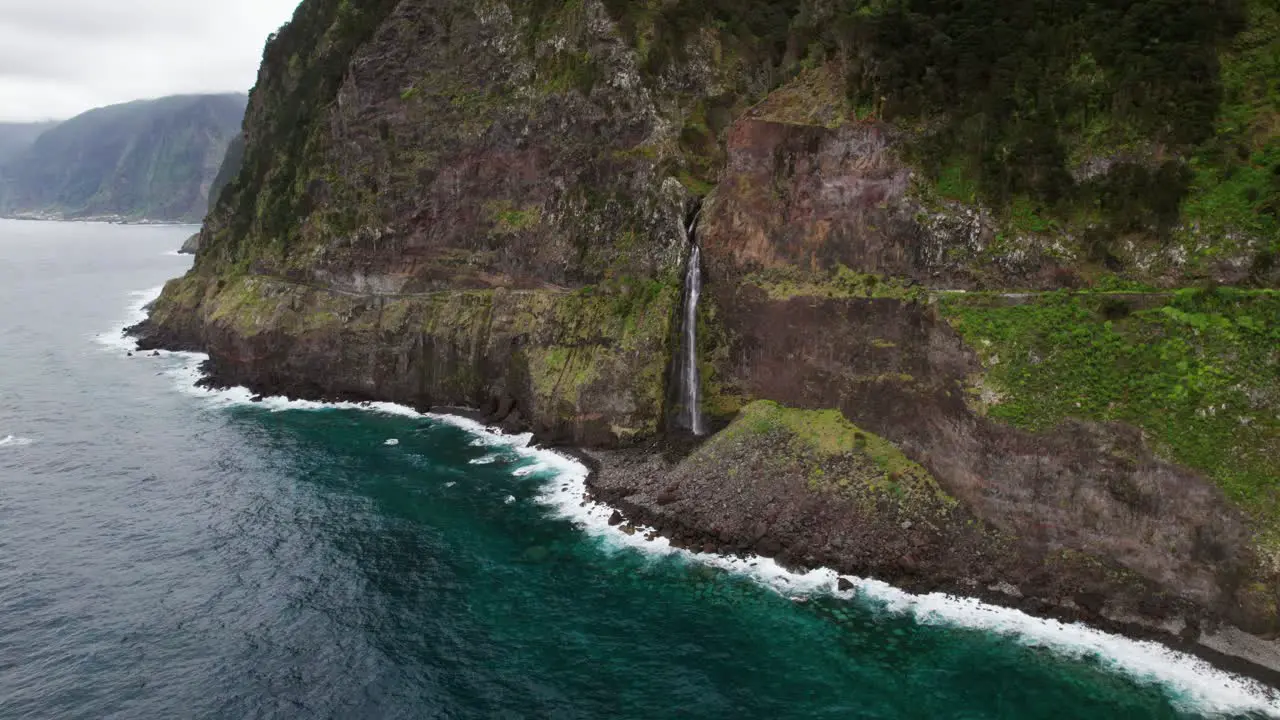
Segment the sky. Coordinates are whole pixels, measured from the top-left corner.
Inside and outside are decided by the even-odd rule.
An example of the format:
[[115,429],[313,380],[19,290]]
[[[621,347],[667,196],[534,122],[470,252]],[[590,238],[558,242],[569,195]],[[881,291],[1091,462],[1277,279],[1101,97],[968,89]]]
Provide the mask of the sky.
[[299,0],[0,0],[0,121],[62,120],[103,105],[175,94],[247,91],[254,85],[265,39],[289,19]]

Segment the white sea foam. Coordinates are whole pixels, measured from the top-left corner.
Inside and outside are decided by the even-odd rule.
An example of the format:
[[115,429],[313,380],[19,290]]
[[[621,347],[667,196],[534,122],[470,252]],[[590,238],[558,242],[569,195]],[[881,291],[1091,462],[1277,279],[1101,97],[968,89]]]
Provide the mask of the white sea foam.
[[128,307],[127,315],[124,322],[113,330],[97,335],[95,340],[108,349],[121,352],[137,352],[137,339],[124,334],[124,330],[145,320],[147,316],[147,307],[159,297],[163,289],[162,285],[147,290],[131,292],[130,297],[131,301]]
[[474,459],[468,462],[473,465],[485,465],[494,463],[500,458],[496,455],[488,455],[483,457]]
[[[608,524],[614,510],[606,505],[584,501],[589,470],[581,463],[555,451],[529,447],[531,435],[508,435],[466,418],[432,413],[424,414],[394,403],[323,403],[275,397],[257,398],[245,388],[213,390],[197,387],[201,364],[208,357],[197,353],[169,353],[167,373],[182,391],[202,398],[215,407],[250,405],[272,412],[295,410],[353,409],[436,421],[454,426],[474,435],[471,446],[500,448],[519,457],[522,463],[513,472],[518,476],[539,475],[547,479],[536,499],[558,517],[569,521],[590,535],[604,540],[604,547],[615,550],[633,549],[656,557],[674,556],[744,575],[787,597],[802,601],[818,594],[867,601],[895,614],[909,615],[919,624],[967,627],[1001,635],[1028,646],[1045,648],[1069,658],[1095,658],[1107,667],[1142,682],[1158,683],[1170,689],[1178,702],[1191,712],[1218,714],[1255,713],[1280,718],[1280,694],[1252,680],[1227,673],[1198,658],[1155,643],[1111,635],[1089,627],[1033,617],[1017,610],[984,604],[976,600],[940,594],[915,595],[873,579],[849,578],[854,589],[838,591],[838,573],[824,568],[802,573],[791,572],[767,557],[734,558],[673,548],[666,538],[654,536],[651,528],[640,528],[632,535]],[[127,327],[143,320],[145,306],[158,296],[159,288],[137,294]]]
[[384,445],[392,447],[400,445],[400,440],[396,439],[389,439],[385,441]]
[[548,465],[540,462],[534,464],[521,467],[514,470],[513,475],[520,477],[525,477],[548,472],[552,468]]
[[10,435],[5,436],[7,437],[0,438],[0,447],[21,447],[30,445],[34,443],[34,440],[27,438]]
[[598,503],[584,503],[586,469],[579,467],[544,486],[538,500],[590,534],[607,539],[608,547],[631,548],[657,556],[674,556],[745,575],[789,598],[803,600],[815,595],[827,595],[849,600],[861,598],[894,613],[908,615],[921,625],[948,625],[977,629],[1005,636],[1030,647],[1042,647],[1071,658],[1095,658],[1105,666],[1142,682],[1159,683],[1172,690],[1177,701],[1190,711],[1217,714],[1254,712],[1280,718],[1280,694],[1254,681],[1227,673],[1194,656],[1169,649],[1161,644],[1108,634],[1082,624],[1069,624],[1030,616],[1018,610],[985,604],[977,600],[941,594],[914,595],[877,580],[848,577],[854,588],[839,592],[837,572],[824,568],[802,573],[789,571],[768,557],[734,558],[673,548],[667,538],[655,537],[651,528],[640,527],[632,535],[608,524],[614,509]]

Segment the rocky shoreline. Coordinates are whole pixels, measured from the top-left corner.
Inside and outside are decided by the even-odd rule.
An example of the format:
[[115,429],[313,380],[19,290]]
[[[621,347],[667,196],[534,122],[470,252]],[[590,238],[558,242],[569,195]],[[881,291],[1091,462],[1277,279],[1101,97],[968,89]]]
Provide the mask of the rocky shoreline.
[[897,525],[897,536],[874,541],[871,553],[827,553],[823,539],[866,520],[853,514],[833,518],[847,508],[838,503],[806,503],[781,484],[758,489],[771,496],[782,522],[769,523],[763,533],[759,522],[750,525],[751,511],[715,527],[707,518],[724,513],[730,499],[735,506],[751,508],[754,498],[744,500],[741,490],[730,485],[723,493],[693,499],[677,497],[668,485],[675,458],[691,449],[687,438],[631,450],[605,452],[556,447],[588,466],[588,500],[617,509],[614,519],[620,526],[651,528],[678,548],[737,557],[768,556],[795,573],[828,567],[843,577],[874,578],[916,595],[938,593],[1018,610],[1036,618],[1083,624],[1108,633],[1160,644],[1198,657],[1219,668],[1257,681],[1271,688],[1280,688],[1280,667],[1274,661],[1275,645],[1223,626],[1215,618],[1193,619],[1178,627],[1180,611],[1195,617],[1192,605],[1160,596],[1152,587],[1135,587],[1131,613],[1111,613],[1102,606],[1113,599],[1066,591],[1089,577],[1070,573],[1034,579],[1041,584],[1027,592],[989,570],[974,570],[982,561],[966,568],[955,562],[955,552],[914,554],[905,563],[897,548],[907,545],[931,546],[927,536],[935,530],[913,525]]
[[[582,449],[563,433],[537,431],[513,397],[495,397],[482,409],[425,404],[391,394],[337,393],[282,377],[254,382],[209,360],[202,385],[217,388],[245,386],[255,393],[311,401],[398,402],[418,410],[460,416],[511,434],[534,430],[534,443],[570,455],[588,466],[587,499],[615,509],[618,526],[651,528],[681,548],[724,555],[770,557],[792,570],[830,568],[845,576],[875,578],[917,595],[938,592],[1020,610],[1033,616],[1077,623],[1131,638],[1156,641],[1272,687],[1280,687],[1280,646],[1236,629],[1212,611],[1169,592],[1118,565],[1066,550],[1053,553],[995,530],[934,487],[912,487],[905,481],[891,493],[825,486],[804,466],[777,463],[796,454],[789,438],[772,436],[752,437],[749,442],[724,444],[718,435],[706,440],[668,434],[621,450]],[[148,321],[129,329],[142,349],[206,351],[198,328],[156,326]],[[857,477],[858,457],[823,460],[831,472]]]
[[[768,556],[795,573],[827,567],[844,576],[877,579],[916,595],[939,593],[1018,610],[1034,617],[1084,625],[1132,639],[1157,642],[1174,650],[1194,655],[1225,671],[1256,680],[1271,688],[1280,688],[1280,664],[1265,656],[1277,652],[1273,644],[1233,630],[1217,619],[1203,616],[1193,605],[1164,597],[1152,585],[1135,586],[1128,613],[1108,613],[1101,608],[1110,599],[1087,593],[1070,593],[1068,588],[1090,579],[1068,572],[1034,578],[1041,585],[1027,592],[992,572],[989,555],[975,554],[968,575],[957,573],[954,555],[974,548],[972,543],[952,546],[956,552],[940,557],[921,552],[905,559],[897,554],[902,542],[927,546],[927,526],[874,527],[870,532],[890,532],[900,537],[875,543],[872,553],[859,559],[823,552],[818,536],[836,533],[840,526],[867,521],[854,514],[832,517],[845,507],[804,501],[803,494],[780,498],[812,534],[805,538],[789,532],[785,522],[761,531],[741,525],[717,528],[703,521],[709,507],[724,507],[733,488],[696,501],[701,507],[688,508],[664,486],[676,466],[698,448],[702,440],[685,435],[657,439],[648,444],[622,450],[588,450],[535,434],[530,444],[562,453],[588,467],[585,502],[599,503],[614,510],[613,525],[638,532],[641,527],[669,540],[673,547],[732,557]],[[517,412],[501,403],[486,409],[451,406],[419,407],[420,412],[461,417],[502,433],[517,434],[531,430]],[[374,398],[309,396],[272,388],[249,388],[259,394],[325,402],[374,402]],[[233,386],[219,381],[210,363],[202,386],[223,389]],[[785,488],[765,486],[776,494]],[[740,493],[732,502],[744,503]]]

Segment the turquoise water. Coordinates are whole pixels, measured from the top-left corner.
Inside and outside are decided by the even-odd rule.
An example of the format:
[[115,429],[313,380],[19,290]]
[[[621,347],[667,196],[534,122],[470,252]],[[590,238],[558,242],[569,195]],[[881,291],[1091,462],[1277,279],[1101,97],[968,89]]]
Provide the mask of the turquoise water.
[[[183,272],[190,261],[169,255],[190,229],[0,222],[0,717],[421,718],[1158,718],[1261,715],[1262,701],[1222,675],[1122,643],[1100,654],[1035,648],[1031,639],[935,622],[887,606],[893,594],[873,591],[850,600],[803,592],[806,580],[758,571],[769,583],[677,553],[662,553],[591,522],[573,500],[578,480],[559,463],[440,420],[352,409],[289,410],[284,403],[241,403],[246,394],[203,394],[190,388],[191,357],[133,357],[96,335],[122,324],[137,292]],[[1164,683],[1115,669],[1133,652],[1161,671]]]

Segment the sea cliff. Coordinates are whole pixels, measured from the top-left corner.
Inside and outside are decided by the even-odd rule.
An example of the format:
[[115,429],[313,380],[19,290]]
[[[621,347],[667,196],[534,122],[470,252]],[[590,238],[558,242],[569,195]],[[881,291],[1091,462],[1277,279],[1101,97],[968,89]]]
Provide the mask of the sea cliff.
[[[903,58],[892,37],[927,32],[972,39],[927,2],[901,18],[871,4],[860,10],[806,2],[632,4],[604,1],[307,0],[268,46],[245,120],[243,161],[205,220],[194,270],[169,284],[138,332],[145,346],[208,351],[211,382],[303,397],[469,406],[508,428],[603,453],[591,486],[598,497],[688,544],[883,577],[919,589],[943,589],[1163,639],[1263,673],[1280,669],[1280,584],[1280,410],[1276,188],[1253,170],[1275,160],[1275,100],[1248,95],[1261,76],[1274,14],[1260,4],[1200,25],[1175,47],[1134,51],[1123,35],[1078,46],[1071,22],[1107,24],[1105,16],[1045,14],[1061,42],[1011,51],[1046,58],[1033,78],[1009,78],[1000,58],[978,53]],[[691,242],[702,250],[704,293],[697,310],[697,372],[710,438],[688,438],[673,420],[684,400],[673,381]],[[1036,104],[1015,92],[1019,82],[1039,84],[1046,113],[1078,99],[1084,114],[983,125],[983,118]],[[1148,65],[1144,97],[1114,71],[1134,53]],[[990,81],[962,104],[953,93],[977,82],[965,74],[933,87],[941,70],[986,73]],[[1208,59],[1214,70],[1190,85],[1168,68]],[[1201,104],[1170,114],[1166,103],[1179,93]],[[1207,9],[1195,3],[1173,14],[1189,22]],[[1001,2],[982,8],[1027,22]],[[1187,34],[1187,24],[1141,30]]]

